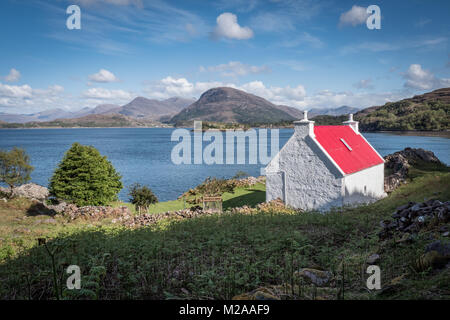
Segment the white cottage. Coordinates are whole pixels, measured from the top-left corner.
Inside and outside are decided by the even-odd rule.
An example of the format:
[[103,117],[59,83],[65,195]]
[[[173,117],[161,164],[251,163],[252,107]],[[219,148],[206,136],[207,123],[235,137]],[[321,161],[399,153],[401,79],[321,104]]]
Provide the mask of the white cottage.
[[280,151],[271,161],[265,169],[266,175],[266,202],[280,197],[286,204],[292,207],[308,210],[313,209],[325,211],[333,207],[371,202],[386,196],[384,189],[384,159],[359,132],[358,122],[353,120],[353,114],[343,125],[331,126],[314,126],[314,121],[309,121],[305,110],[303,120],[294,122],[295,130],[292,136]]

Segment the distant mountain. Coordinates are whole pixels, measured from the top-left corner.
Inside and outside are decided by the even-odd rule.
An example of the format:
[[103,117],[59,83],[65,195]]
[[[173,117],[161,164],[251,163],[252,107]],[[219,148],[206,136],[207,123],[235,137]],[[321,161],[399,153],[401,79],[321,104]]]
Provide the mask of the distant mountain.
[[194,102],[194,99],[187,99],[178,97],[174,97],[161,101],[142,97],[138,97],[130,102],[122,106],[111,104],[103,104],[99,105],[94,108],[90,108],[86,107],[76,112],[72,112],[61,109],[56,109],[46,110],[38,113],[30,114],[16,114],[0,113],[0,121],[11,123],[16,123],[39,122],[52,121],[58,119],[73,119],[91,115],[114,114],[112,113],[120,114],[134,118],[141,118],[158,121],[161,119],[168,119]]
[[10,123],[0,122],[0,128],[43,128],[48,127],[52,128],[87,127],[160,127],[161,123],[152,120],[136,119],[120,114],[110,113],[112,114],[91,114],[79,118],[67,119],[59,119],[51,121],[42,122]]
[[162,101],[165,103],[173,106],[177,111],[178,112],[187,107],[196,101],[194,98],[190,99],[178,97],[173,97]]
[[301,111],[290,107],[276,105],[260,97],[237,89],[226,87],[221,87],[208,90],[201,95],[200,99],[189,106],[170,119],[170,122],[178,125],[191,125],[194,120],[199,120],[215,122],[238,123],[274,123],[284,121],[292,121],[300,118]]
[[435,131],[450,130],[450,88],[441,88],[431,92],[394,102],[389,102],[381,106],[376,106],[367,108],[355,114],[355,119],[359,121],[361,130],[368,131],[391,130],[412,130]]
[[358,108],[346,106],[340,106],[342,107],[334,108],[322,108],[324,109],[318,108],[314,108],[308,111],[308,117],[311,118],[319,115],[338,116],[353,113],[360,111],[360,109]]
[[165,100],[161,101],[152,99],[148,99],[143,97],[137,97],[129,103],[119,108],[116,112],[121,114],[135,118],[142,118],[149,119],[158,120],[163,117],[173,116],[174,115],[181,111],[181,110],[194,102],[194,100],[179,98],[172,98]]
[[46,110],[38,113],[30,114],[16,114],[0,113],[0,120],[5,122],[14,123],[22,123],[34,121],[50,121],[59,118],[71,117],[72,113],[61,109],[52,109],[50,110]]
[[91,114],[102,114],[119,113],[117,112],[120,108],[120,106],[119,105],[111,104],[101,104],[92,109],[86,110],[85,114],[83,114],[79,112],[78,113],[79,116],[83,116]]

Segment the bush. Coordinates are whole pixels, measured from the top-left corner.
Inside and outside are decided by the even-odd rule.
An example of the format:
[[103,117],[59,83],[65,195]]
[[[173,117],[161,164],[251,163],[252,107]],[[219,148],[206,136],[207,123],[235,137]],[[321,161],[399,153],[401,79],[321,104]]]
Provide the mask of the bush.
[[106,205],[111,202],[117,200],[117,195],[122,188],[121,177],[116,171],[106,157],[101,155],[98,150],[91,146],[84,146],[78,143],[74,143],[71,148],[67,151],[62,161],[59,165],[50,181],[49,189],[50,195],[58,199],[74,203],[79,206],[94,205]]
[[136,183],[130,187],[129,197],[130,195],[130,202],[135,205],[137,211],[139,208],[143,208],[147,209],[150,205],[158,202],[158,200],[156,196],[151,190],[151,189],[146,186],[141,186],[140,184]]
[[30,159],[25,150],[15,147],[10,151],[0,150],[0,182],[6,183],[10,188],[11,192],[10,195],[12,195],[12,190],[14,186],[20,185],[29,181],[31,172],[34,170],[34,167],[30,165]]

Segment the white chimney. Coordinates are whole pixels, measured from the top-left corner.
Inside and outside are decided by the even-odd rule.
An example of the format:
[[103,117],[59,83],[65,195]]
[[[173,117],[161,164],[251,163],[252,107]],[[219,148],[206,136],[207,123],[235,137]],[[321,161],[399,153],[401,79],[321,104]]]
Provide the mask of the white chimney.
[[347,125],[351,126],[356,133],[359,133],[359,123],[358,121],[354,121],[353,116],[353,114],[349,114],[349,120],[342,123],[345,125]]
[[314,121],[312,121],[308,120],[307,116],[307,112],[305,109],[304,113],[304,117],[303,119],[298,121],[294,121],[294,124],[295,134],[301,137],[305,137],[308,135],[314,138],[315,137],[314,132]]

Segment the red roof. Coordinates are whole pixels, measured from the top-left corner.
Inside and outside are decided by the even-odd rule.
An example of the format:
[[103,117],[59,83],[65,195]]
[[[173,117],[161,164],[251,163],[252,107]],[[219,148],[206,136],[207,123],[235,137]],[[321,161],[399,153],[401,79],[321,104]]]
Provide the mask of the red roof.
[[366,141],[362,136],[358,134],[349,126],[345,125],[339,126],[314,126],[314,132],[316,139],[345,174],[353,173],[367,168],[376,165],[380,164],[384,161],[370,145]]

